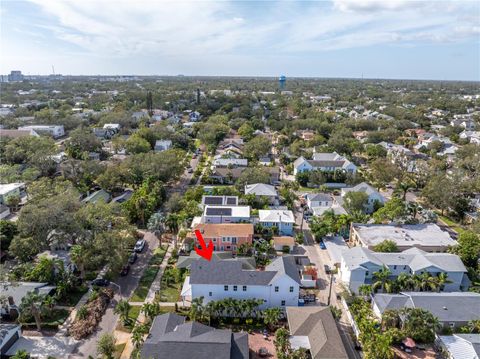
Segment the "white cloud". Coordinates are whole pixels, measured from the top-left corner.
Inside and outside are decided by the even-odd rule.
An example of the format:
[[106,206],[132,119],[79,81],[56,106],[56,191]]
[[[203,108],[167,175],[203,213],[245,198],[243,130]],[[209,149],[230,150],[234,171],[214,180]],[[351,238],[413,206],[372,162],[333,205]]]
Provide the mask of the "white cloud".
[[295,54],[299,52],[315,53],[332,50],[354,48],[385,44],[410,45],[416,43],[433,43],[457,41],[478,36],[479,10],[477,1],[346,0],[334,0],[329,3],[324,2],[300,3],[291,2],[241,3],[217,1],[176,1],[122,0],[116,1],[28,0],[40,8],[42,13],[53,19],[48,25],[41,23],[31,25],[46,30],[57,39],[73,45],[89,55],[107,58],[129,58],[155,56],[177,56],[200,57],[206,55],[217,55],[247,54],[254,56],[261,54]]

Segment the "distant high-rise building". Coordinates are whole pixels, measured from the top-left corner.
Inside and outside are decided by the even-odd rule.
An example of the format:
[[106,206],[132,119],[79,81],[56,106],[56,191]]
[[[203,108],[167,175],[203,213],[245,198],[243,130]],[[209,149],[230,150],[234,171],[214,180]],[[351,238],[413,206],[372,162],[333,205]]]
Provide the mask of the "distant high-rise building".
[[11,82],[20,82],[24,79],[21,71],[11,71],[11,72],[8,76],[8,81]]
[[201,92],[200,94],[200,89],[197,88],[196,93],[196,103],[199,104],[200,104],[200,98]]
[[286,77],[283,75],[282,74],[279,78],[279,85],[280,89],[284,89],[286,84]]

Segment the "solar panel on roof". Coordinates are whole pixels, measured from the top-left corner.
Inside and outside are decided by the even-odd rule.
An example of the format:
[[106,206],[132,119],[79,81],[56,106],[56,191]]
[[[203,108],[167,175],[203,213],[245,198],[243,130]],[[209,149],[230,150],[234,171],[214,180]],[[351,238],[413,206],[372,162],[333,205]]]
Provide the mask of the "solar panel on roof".
[[204,203],[208,205],[222,205],[223,201],[223,198],[220,196],[205,196]]
[[227,201],[226,201],[228,205],[236,205],[237,203],[237,198],[235,197],[227,197]]
[[216,215],[227,216],[231,216],[232,214],[232,209],[230,208],[207,208],[206,213],[208,215]]

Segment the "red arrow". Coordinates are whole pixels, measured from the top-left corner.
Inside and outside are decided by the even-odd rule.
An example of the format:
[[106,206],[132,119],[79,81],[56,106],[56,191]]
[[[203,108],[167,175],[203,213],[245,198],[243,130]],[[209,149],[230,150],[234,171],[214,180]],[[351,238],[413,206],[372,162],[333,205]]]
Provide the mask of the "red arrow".
[[213,247],[212,240],[210,239],[207,247],[204,240],[204,239],[200,231],[199,230],[195,230],[195,234],[201,248],[196,247],[194,248],[197,254],[209,261],[211,260],[212,255],[213,251]]

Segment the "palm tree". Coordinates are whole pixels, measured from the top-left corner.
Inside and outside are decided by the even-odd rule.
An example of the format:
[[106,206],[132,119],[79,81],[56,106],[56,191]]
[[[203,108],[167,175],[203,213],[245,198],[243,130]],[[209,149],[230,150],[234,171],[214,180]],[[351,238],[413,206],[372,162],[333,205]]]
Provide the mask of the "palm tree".
[[134,345],[135,349],[139,349],[140,347],[143,343],[145,335],[148,334],[149,330],[147,325],[143,324],[137,324],[132,330],[132,342]]
[[75,245],[71,247],[70,254],[71,261],[76,265],[80,272],[80,277],[83,281],[85,277],[85,268],[86,256],[86,252],[83,246],[79,245]]
[[275,336],[274,343],[276,349],[277,355],[279,359],[284,359],[288,358],[288,356],[291,350],[289,338],[289,331],[284,328],[280,328],[275,332]]
[[432,276],[427,272],[422,272],[419,277],[420,281],[420,289],[423,291],[436,291],[438,286],[438,284],[436,278]]
[[402,194],[401,195],[402,200],[404,201],[406,200],[406,196],[409,190],[413,187],[413,183],[409,180],[404,180],[406,181],[401,181],[397,183],[397,185],[395,189],[395,192]]
[[38,331],[41,331],[41,319],[42,313],[44,309],[44,296],[33,292],[29,292],[26,296],[22,298],[20,308],[20,312],[24,315],[30,315],[34,318]]
[[359,294],[364,296],[365,297],[369,297],[372,292],[372,286],[367,284],[363,284],[359,286],[358,290]]
[[55,298],[52,296],[46,296],[43,303],[48,309],[49,316],[50,315],[51,315],[56,304]]
[[373,284],[373,289],[375,290],[379,288],[380,286],[382,292],[384,292],[387,286],[391,287],[391,283],[389,283],[389,277],[391,276],[391,272],[388,267],[384,265],[379,271],[373,273],[373,277],[378,280]]
[[413,290],[415,283],[412,277],[412,276],[405,272],[401,272],[397,278],[396,277],[395,283],[398,291],[404,291]]
[[152,322],[154,318],[158,315],[159,315],[161,310],[160,305],[157,301],[153,303],[144,303],[141,310],[148,319]]
[[97,352],[104,357],[108,359],[114,358],[113,357],[113,355],[115,351],[115,338],[112,334],[108,333],[104,333],[100,338],[97,343]]
[[128,300],[122,299],[117,304],[114,309],[114,314],[118,314],[123,323],[124,327],[130,324],[130,322],[129,313],[131,309],[131,305],[129,304]]
[[196,319],[201,317],[203,313],[203,301],[204,297],[202,296],[198,298],[194,298],[191,303],[189,314],[190,319],[193,321],[197,320]]
[[382,323],[382,330],[385,331],[390,328],[397,328],[399,324],[400,320],[399,314],[398,311],[394,310],[386,310],[382,315],[382,320],[381,325]]
[[468,322],[468,327],[470,332],[473,333],[480,333],[480,320],[472,320]]
[[17,350],[15,354],[10,358],[12,359],[28,359],[30,358],[30,354],[25,350],[21,349],[19,350]]
[[448,279],[448,274],[444,272],[440,272],[442,273],[438,273],[437,277],[435,278],[436,280],[437,292],[439,292],[444,288],[445,284],[451,283],[453,282]]
[[263,311],[263,316],[264,324],[271,328],[273,328],[277,325],[280,320],[282,313],[281,309],[277,307],[272,307],[274,308],[267,308],[267,309]]

